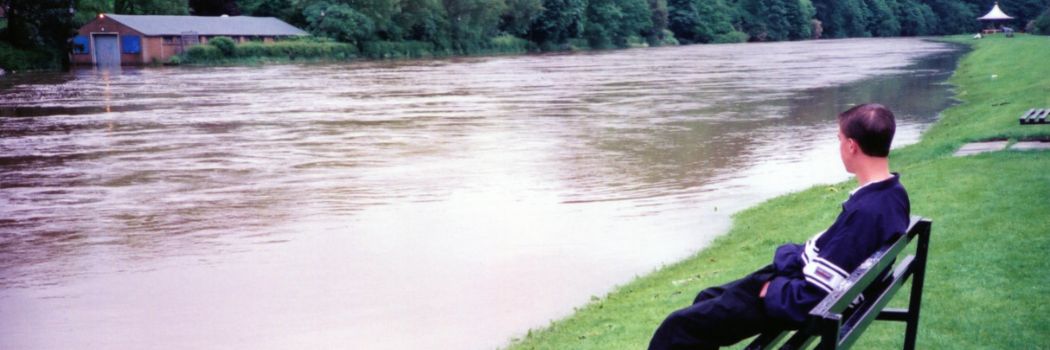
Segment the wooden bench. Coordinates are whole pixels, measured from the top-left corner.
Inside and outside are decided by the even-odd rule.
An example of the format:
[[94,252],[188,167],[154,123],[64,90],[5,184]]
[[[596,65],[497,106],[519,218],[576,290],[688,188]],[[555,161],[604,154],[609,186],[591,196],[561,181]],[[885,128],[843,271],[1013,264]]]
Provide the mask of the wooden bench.
[[[918,217],[912,217],[907,234],[903,235],[895,242],[872,255],[855,270],[841,287],[833,291],[811,310],[809,318],[801,329],[761,334],[748,346],[748,350],[773,349],[790,333],[794,333],[779,349],[804,349],[817,338],[821,339],[816,349],[845,349],[851,347],[873,320],[882,320],[906,322],[904,349],[914,349],[915,347],[931,224],[930,220]],[[890,309],[884,307],[910,276],[912,280],[910,299],[907,309]],[[915,254],[904,257],[894,266],[896,260],[913,240],[917,242]],[[867,294],[868,298],[851,308],[851,303],[869,287],[876,288]],[[881,280],[876,281],[883,271],[890,271]]]
[[1047,118],[1050,113],[1050,109],[1031,109],[1022,115],[1019,119],[1020,124],[1024,125],[1027,124],[1047,124]]

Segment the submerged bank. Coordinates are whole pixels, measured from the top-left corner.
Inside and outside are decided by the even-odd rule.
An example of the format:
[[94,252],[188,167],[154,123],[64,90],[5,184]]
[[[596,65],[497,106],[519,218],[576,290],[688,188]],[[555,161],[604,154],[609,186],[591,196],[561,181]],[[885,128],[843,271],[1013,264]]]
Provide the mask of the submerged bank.
[[[1050,247],[1050,238],[1044,233],[1050,226],[1050,217],[1045,211],[1050,203],[1050,151],[1004,151],[960,158],[952,156],[953,151],[968,141],[989,140],[1050,140],[1050,125],[1018,125],[1017,116],[1031,108],[1050,108],[1050,66],[1043,61],[1050,53],[1050,38],[1022,35],[1012,39],[993,37],[978,41],[956,36],[946,40],[971,44],[975,49],[963,59],[951,80],[961,104],[947,109],[919,143],[893,152],[891,164],[911,193],[913,214],[932,218],[934,224],[918,342],[921,348],[954,348],[962,344],[972,348],[1044,348],[1050,345],[1050,306],[1045,305],[1045,282],[1050,276],[1050,261],[1043,256]],[[804,240],[833,221],[841,202],[855,183],[848,181],[778,197],[735,215],[732,230],[692,257],[641,277],[577,310],[571,317],[553,322],[543,330],[532,330],[509,345],[513,349],[643,349],[656,326],[669,312],[687,305],[699,289],[733,280],[769,262],[776,245]],[[904,325],[877,323],[862,337],[857,347],[877,349],[900,347]]]

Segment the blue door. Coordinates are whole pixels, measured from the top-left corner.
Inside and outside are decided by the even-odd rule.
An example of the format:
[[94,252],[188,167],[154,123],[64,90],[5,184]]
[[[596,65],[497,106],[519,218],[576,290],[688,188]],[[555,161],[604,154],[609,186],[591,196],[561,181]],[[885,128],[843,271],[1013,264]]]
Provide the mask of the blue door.
[[101,35],[97,34],[93,36],[95,44],[95,62],[97,66],[120,66],[121,62],[120,52],[117,35]]

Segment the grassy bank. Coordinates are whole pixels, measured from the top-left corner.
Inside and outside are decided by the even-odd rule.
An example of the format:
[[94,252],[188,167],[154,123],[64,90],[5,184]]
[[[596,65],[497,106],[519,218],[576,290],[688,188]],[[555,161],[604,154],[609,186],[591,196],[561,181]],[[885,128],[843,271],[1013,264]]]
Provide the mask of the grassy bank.
[[[963,59],[951,80],[962,103],[944,112],[941,119],[924,134],[921,142],[896,151],[891,159],[892,168],[902,173],[902,181],[911,194],[913,214],[934,219],[930,256],[918,342],[919,348],[1050,349],[1050,305],[1046,304],[1050,275],[1050,259],[1045,255],[1050,249],[1050,151],[1005,151],[959,158],[950,155],[965,142],[992,139],[1050,139],[1050,125],[1019,125],[1017,118],[1031,107],[1050,107],[1050,65],[1044,61],[1050,56],[1050,38],[1021,35],[1011,39],[996,37],[975,41],[962,36],[945,39],[971,44],[975,49]],[[802,241],[832,222],[854,182],[848,181],[778,197],[735,215],[733,229],[693,257],[646,275],[583,307],[569,317],[512,342],[511,349],[644,349],[654,329],[669,312],[687,305],[701,288],[731,281],[769,262],[777,244]],[[856,346],[861,349],[901,348],[904,324],[876,322]],[[892,303],[903,306],[904,292]]]

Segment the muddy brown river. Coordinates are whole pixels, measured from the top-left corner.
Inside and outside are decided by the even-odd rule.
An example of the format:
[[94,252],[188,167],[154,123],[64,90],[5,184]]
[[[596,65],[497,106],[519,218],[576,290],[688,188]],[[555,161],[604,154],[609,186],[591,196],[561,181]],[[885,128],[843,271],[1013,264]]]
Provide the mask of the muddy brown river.
[[732,213],[779,194],[849,179],[838,160],[835,114],[856,103],[875,101],[888,105],[899,117],[896,146],[912,143],[952,100],[946,81],[962,52],[959,47],[915,39],[853,39],[780,43],[692,46],[582,53],[381,62],[243,67],[94,70],[0,76],[0,349],[495,349],[639,275],[691,255],[728,229]]

